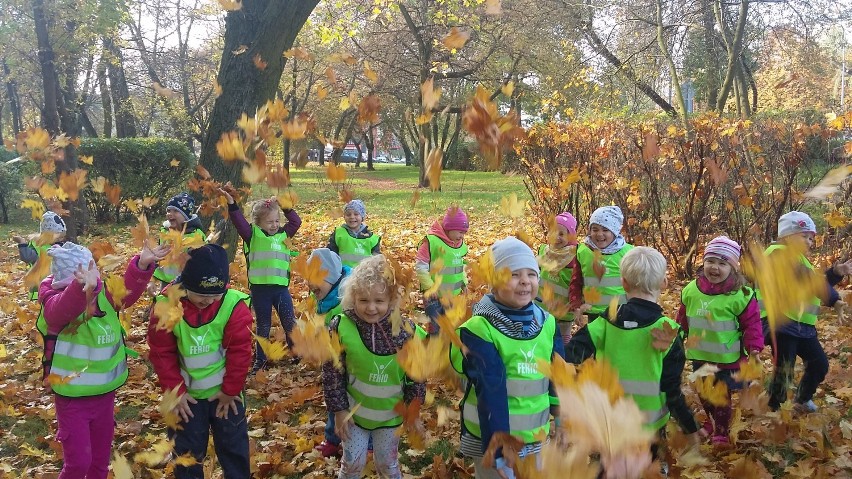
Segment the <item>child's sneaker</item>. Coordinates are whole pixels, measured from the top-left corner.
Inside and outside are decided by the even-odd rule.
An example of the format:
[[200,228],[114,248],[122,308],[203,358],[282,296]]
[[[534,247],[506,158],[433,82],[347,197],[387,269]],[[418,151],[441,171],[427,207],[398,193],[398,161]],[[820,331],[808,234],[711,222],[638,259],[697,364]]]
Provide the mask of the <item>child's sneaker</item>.
[[809,401],[802,403],[797,402],[794,406],[795,410],[800,413],[814,413],[818,411],[818,406],[812,401],[814,400],[809,400]]
[[706,433],[706,437],[710,437],[713,435],[714,431],[714,427],[712,421],[708,418],[703,424],[702,428],[705,433]]
[[336,445],[324,439],[319,445],[315,446],[315,450],[319,451],[322,456],[326,458],[331,457],[341,457],[342,453],[342,449],[340,445]]
[[715,446],[728,446],[730,443],[729,437],[726,435],[714,435],[711,440],[712,444]]

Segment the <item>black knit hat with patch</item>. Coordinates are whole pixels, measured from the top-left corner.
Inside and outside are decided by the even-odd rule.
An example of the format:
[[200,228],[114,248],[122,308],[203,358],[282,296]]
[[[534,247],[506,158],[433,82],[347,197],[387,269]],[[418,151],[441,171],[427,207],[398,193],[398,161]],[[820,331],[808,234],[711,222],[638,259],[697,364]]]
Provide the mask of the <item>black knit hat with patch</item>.
[[181,274],[176,281],[182,284],[183,288],[194,293],[209,295],[225,293],[229,279],[229,265],[227,253],[221,246],[214,244],[208,244],[198,248],[188,251],[190,257],[187,261]]

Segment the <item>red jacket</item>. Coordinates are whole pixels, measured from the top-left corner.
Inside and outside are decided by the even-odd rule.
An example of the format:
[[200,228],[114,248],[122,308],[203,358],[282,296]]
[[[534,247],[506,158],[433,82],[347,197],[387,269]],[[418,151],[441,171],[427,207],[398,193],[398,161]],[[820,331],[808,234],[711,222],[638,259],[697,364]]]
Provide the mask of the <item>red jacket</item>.
[[[239,395],[245,384],[252,358],[252,341],[253,317],[249,307],[242,301],[236,305],[224,329],[223,346],[226,352],[225,371],[221,392],[230,396]],[[186,386],[181,375],[177,337],[169,330],[156,328],[159,321],[152,310],[148,331],[149,358],[158,377],[161,388],[165,391],[179,387],[179,394],[186,392]],[[181,301],[184,310],[183,319],[191,326],[196,327],[212,322],[221,305],[220,300],[201,310],[184,297]]]

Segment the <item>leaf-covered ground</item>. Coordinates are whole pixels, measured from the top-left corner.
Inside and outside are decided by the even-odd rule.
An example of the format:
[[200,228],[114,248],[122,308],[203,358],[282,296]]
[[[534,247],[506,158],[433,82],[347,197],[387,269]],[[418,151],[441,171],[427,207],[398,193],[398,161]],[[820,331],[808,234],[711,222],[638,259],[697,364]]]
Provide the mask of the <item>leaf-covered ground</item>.
[[[703,446],[700,451],[674,453],[671,477],[707,478],[852,477],[852,409],[852,373],[848,367],[850,351],[850,328],[838,325],[836,312],[824,310],[820,323],[820,334],[832,367],[816,398],[821,411],[803,417],[786,410],[779,414],[766,413],[765,398],[755,394],[739,401],[743,404],[736,444],[724,449]],[[52,400],[41,385],[39,368],[40,348],[35,327],[37,306],[26,299],[20,281],[26,270],[17,257],[17,250],[11,246],[0,251],[0,371],[0,477],[56,477],[60,468],[61,448],[55,440],[55,424]],[[295,365],[286,360],[250,378],[246,388],[252,454],[258,477],[335,477],[338,461],[319,457],[312,447],[321,441],[325,416],[318,368],[305,364]],[[128,460],[136,477],[148,478],[171,477],[170,465],[153,465],[166,433],[158,409],[161,397],[146,358],[144,314],[151,301],[146,297],[129,311],[133,321],[127,343],[143,356],[131,361],[130,380],[118,393],[114,453]],[[458,413],[453,409],[460,396],[447,385],[433,383],[422,415],[430,435],[425,452],[412,450],[402,441],[401,462],[406,477],[468,477],[473,473],[469,463],[456,456],[458,441]],[[367,222],[383,236],[383,251],[403,264],[414,266],[415,247],[433,218],[443,213],[444,204],[432,206],[426,214],[416,212],[404,215],[368,215]],[[470,259],[477,259],[491,242],[515,231],[516,226],[495,204],[491,212],[472,215],[469,235]],[[304,208],[304,224],[294,244],[303,252],[323,245],[338,222],[327,217],[321,205]],[[134,253],[127,227],[105,237],[84,240],[107,239],[125,260]],[[665,310],[672,315],[676,312],[679,285],[664,295]],[[290,287],[297,302],[306,299],[307,289],[299,277]],[[692,386],[686,385],[686,391],[700,420],[704,420]],[[673,451],[684,451],[683,439],[674,433],[670,440]],[[208,460],[208,477],[222,477],[212,461]],[[537,239],[543,235],[531,229],[528,233]],[[562,477],[549,470],[544,477]],[[763,353],[764,362],[768,364],[769,353]],[[273,334],[282,338],[280,327]]]

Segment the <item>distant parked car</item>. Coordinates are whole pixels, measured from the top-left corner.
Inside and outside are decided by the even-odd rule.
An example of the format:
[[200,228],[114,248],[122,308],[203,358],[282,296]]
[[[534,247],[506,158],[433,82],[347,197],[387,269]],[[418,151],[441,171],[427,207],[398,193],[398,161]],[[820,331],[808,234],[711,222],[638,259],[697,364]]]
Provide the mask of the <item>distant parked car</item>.
[[405,159],[403,158],[395,157],[397,158],[392,158],[391,162],[396,164],[405,163]]
[[378,156],[374,158],[374,162],[379,163],[388,163],[389,161],[387,157],[383,156]]
[[341,163],[354,163],[356,162],[357,154],[356,152],[347,151],[343,151],[341,155],[340,160]]

